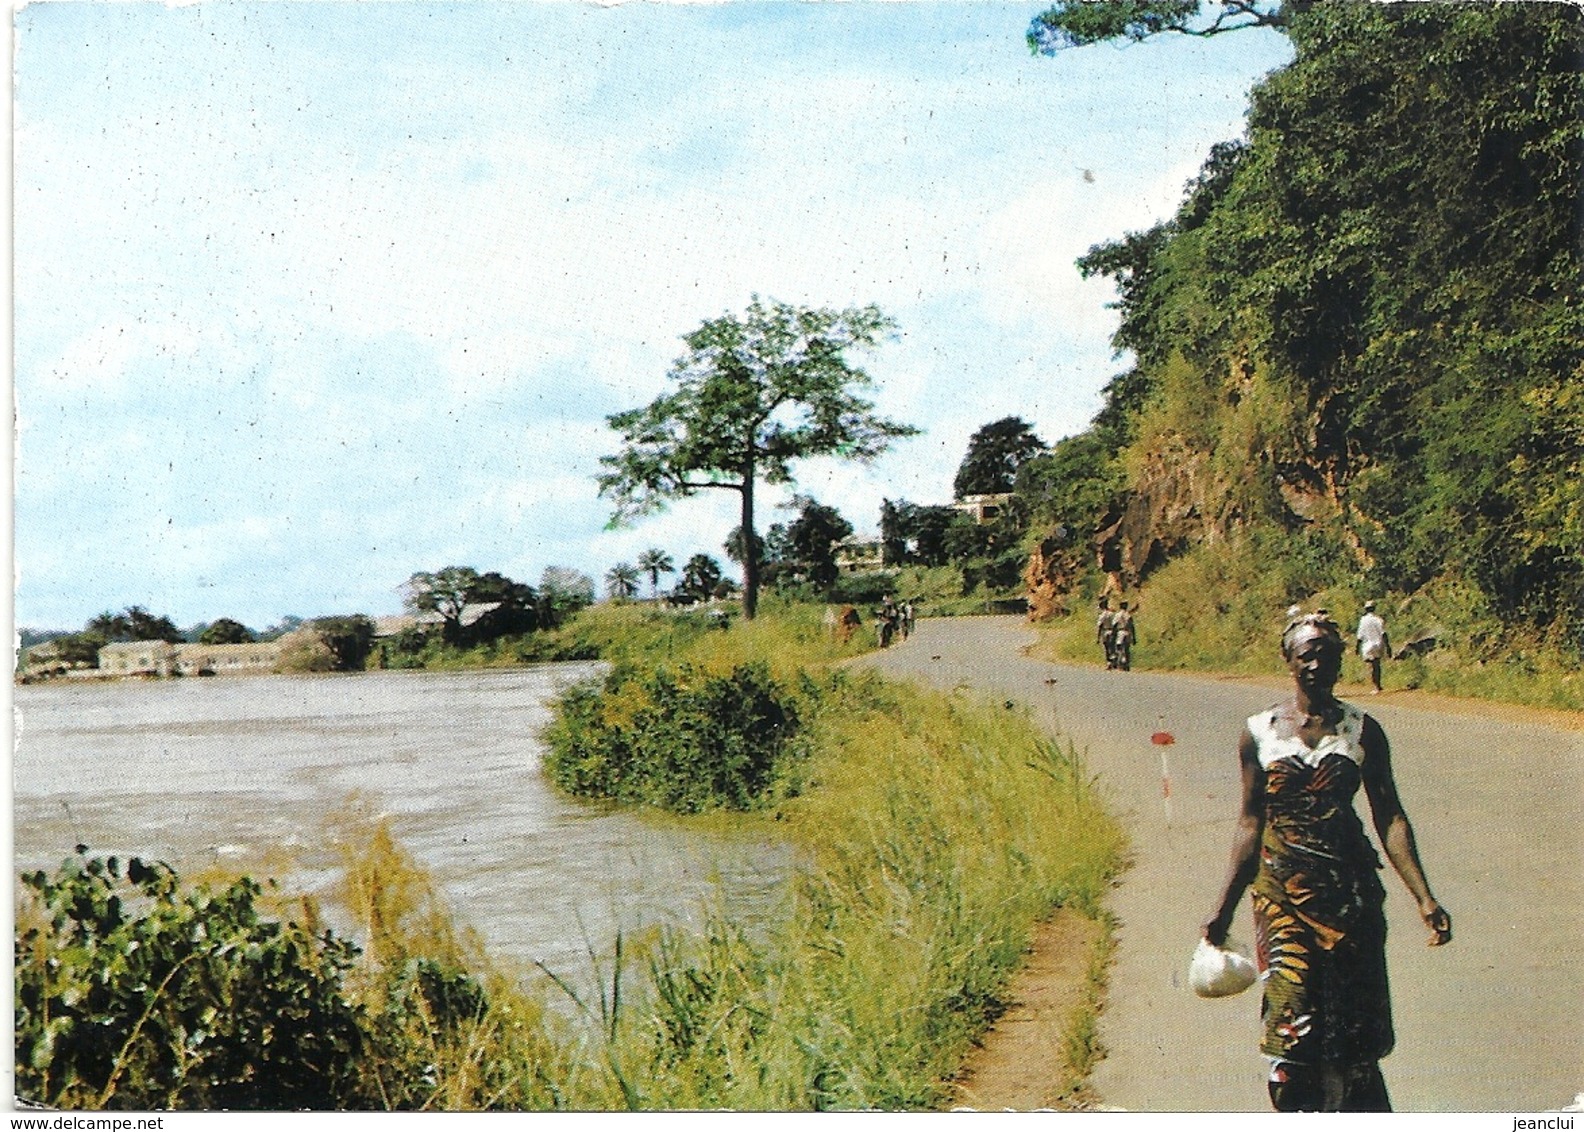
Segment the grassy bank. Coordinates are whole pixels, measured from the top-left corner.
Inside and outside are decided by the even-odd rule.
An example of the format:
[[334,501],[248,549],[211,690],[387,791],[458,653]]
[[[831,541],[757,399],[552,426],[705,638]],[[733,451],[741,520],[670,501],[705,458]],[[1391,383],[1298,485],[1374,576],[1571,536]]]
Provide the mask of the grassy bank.
[[[711,666],[754,663],[808,688],[810,747],[796,792],[761,811],[675,820],[726,823],[797,846],[805,866],[787,883],[769,923],[748,931],[715,908],[701,908],[696,932],[671,929],[607,941],[590,953],[590,980],[535,978],[497,969],[436,897],[422,872],[382,826],[347,824],[342,912],[355,952],[323,929],[318,911],[264,890],[111,900],[112,880],[81,868],[52,888],[39,877],[19,907],[18,994],[30,1012],[18,1025],[19,1083],[24,1097],[113,1107],[202,1106],[220,1094],[247,1108],[250,1094],[234,1060],[261,1040],[244,1022],[267,1017],[280,989],[228,977],[248,948],[280,952],[336,1036],[307,1068],[298,1103],[322,1107],[484,1109],[929,1109],[946,1105],[964,1052],[989,1021],[1039,919],[1062,905],[1094,915],[1123,850],[1120,829],[1103,811],[1079,758],[1044,739],[1021,713],[886,682],[830,664],[858,647],[830,641],[814,608],[722,629],[614,610],[579,629],[620,662],[685,658]],[[144,941],[134,954],[165,956],[146,970],[125,971],[125,948],[98,944],[118,932]],[[77,1023],[90,998],[100,1009],[128,973],[116,1019]],[[157,923],[109,922],[110,908],[125,922],[132,908],[158,912]],[[228,1094],[200,1075],[218,1064],[233,1076]],[[264,1073],[283,1073],[290,1049],[273,1047]],[[102,920],[85,934],[71,916],[84,907]],[[1072,1056],[1092,1050],[1080,1020]],[[221,908],[226,921],[193,931]],[[237,1019],[218,1035],[215,1019]]]
[[[1133,653],[1134,667],[1254,675],[1281,674],[1278,644],[1287,606],[1298,602],[1307,610],[1326,607],[1350,635],[1366,600],[1375,600],[1388,625],[1394,650],[1417,640],[1427,644],[1422,653],[1384,664],[1383,681],[1387,688],[1409,688],[1543,708],[1584,711],[1584,676],[1570,646],[1555,633],[1504,626],[1480,601],[1477,591],[1445,581],[1411,595],[1365,593],[1355,577],[1332,566],[1318,549],[1241,537],[1215,546],[1201,547],[1157,570],[1143,587],[1127,596],[1137,612],[1138,640]],[[1096,642],[1092,594],[1069,617],[1045,624],[1039,652],[1048,658],[1093,663],[1101,657]],[[1349,654],[1343,680],[1367,680],[1362,661]]]

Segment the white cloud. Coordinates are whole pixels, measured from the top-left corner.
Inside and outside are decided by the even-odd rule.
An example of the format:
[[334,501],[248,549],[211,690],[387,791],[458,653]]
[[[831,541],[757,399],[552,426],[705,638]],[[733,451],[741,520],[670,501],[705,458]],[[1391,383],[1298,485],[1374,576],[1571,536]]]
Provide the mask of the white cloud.
[[[38,388],[45,391],[54,383],[58,394],[94,393],[103,396],[123,395],[133,383],[133,371],[143,364],[178,374],[185,381],[204,380],[228,363],[240,362],[239,354],[220,328],[199,326],[180,318],[168,317],[152,320],[124,315],[114,321],[91,328],[69,344],[47,371],[48,380]],[[204,355],[209,365],[202,368],[193,364]]]

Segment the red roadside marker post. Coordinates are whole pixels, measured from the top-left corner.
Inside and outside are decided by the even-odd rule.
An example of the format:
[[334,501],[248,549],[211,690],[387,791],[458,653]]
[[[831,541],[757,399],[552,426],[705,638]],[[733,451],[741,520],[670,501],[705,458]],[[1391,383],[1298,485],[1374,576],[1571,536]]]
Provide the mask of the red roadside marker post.
[[1175,742],[1174,736],[1169,731],[1157,731],[1151,735],[1151,743],[1160,748],[1160,755],[1163,807],[1166,825],[1170,827],[1173,819],[1171,803],[1171,795],[1170,774],[1166,748]]

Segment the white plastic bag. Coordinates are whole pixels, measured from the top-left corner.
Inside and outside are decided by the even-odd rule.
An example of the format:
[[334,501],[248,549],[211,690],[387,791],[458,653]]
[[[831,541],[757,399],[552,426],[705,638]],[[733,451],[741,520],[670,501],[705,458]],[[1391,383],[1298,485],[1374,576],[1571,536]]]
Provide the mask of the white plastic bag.
[[1256,965],[1250,958],[1236,951],[1217,947],[1201,937],[1189,966],[1189,985],[1198,996],[1210,998],[1237,994],[1247,989],[1255,982],[1257,975]]

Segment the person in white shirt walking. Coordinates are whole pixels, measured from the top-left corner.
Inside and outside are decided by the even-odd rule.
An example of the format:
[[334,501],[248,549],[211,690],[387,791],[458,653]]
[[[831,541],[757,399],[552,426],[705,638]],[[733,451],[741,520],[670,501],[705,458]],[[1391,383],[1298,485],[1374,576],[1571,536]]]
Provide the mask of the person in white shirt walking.
[[1355,633],[1359,654],[1369,667],[1373,695],[1382,692],[1381,672],[1382,660],[1389,652],[1389,643],[1385,622],[1375,611],[1375,602],[1367,601]]

